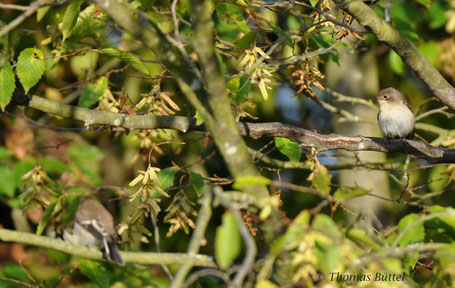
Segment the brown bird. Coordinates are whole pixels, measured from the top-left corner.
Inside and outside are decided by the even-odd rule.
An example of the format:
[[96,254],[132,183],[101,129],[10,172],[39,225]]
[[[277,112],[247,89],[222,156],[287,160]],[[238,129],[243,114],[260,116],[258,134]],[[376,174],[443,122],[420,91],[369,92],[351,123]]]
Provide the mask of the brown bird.
[[401,93],[394,88],[390,87],[380,91],[378,96],[375,100],[379,101],[379,111],[377,119],[382,133],[388,138],[404,138],[413,139],[414,133],[415,118],[412,109]]

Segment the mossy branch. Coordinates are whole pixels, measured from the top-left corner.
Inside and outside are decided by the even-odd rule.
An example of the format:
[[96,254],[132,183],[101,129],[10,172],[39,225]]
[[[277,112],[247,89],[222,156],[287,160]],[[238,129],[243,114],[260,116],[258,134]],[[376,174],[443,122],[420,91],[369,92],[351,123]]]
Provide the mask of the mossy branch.
[[[297,142],[303,147],[313,147],[320,151],[335,150],[339,149],[350,151],[373,151],[389,153],[400,153],[413,155],[433,163],[455,163],[455,149],[450,149],[435,147],[418,141],[357,136],[352,137],[334,134],[327,135],[321,134],[305,129],[276,122],[268,123],[256,123],[238,122],[236,125],[240,135],[256,139],[264,137],[285,137]],[[133,129],[176,129],[184,132],[189,131],[205,131],[205,126],[196,126],[194,118],[178,116],[136,115],[131,115],[102,111],[98,111],[72,106],[32,95],[28,95],[30,101],[25,101],[16,94],[14,99],[15,103],[28,106],[47,113],[80,120],[91,125],[108,125]],[[418,129],[422,125],[415,125]],[[247,156],[251,162],[251,156]]]
[[[103,257],[102,252],[94,248],[89,248],[82,246],[77,246],[66,242],[60,239],[51,238],[34,234],[5,229],[0,229],[0,240],[7,242],[12,242],[35,246],[52,249],[76,256],[92,259],[102,259]],[[128,263],[132,263],[148,265],[156,265],[183,264],[189,261],[195,266],[212,267],[216,267],[216,265],[212,259],[207,255],[195,254],[190,255],[183,253],[160,253],[138,252],[132,252],[120,251],[122,258]]]

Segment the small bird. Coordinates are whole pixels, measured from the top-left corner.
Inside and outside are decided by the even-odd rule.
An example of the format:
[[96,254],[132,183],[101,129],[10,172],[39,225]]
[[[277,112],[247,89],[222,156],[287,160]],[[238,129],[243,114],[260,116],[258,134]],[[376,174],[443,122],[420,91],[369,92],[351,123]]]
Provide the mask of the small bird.
[[378,120],[380,129],[387,138],[404,138],[413,139],[414,133],[415,118],[412,109],[406,101],[401,93],[394,88],[390,87],[380,91],[378,96],[375,100],[379,101],[379,107]]
[[124,267],[125,263],[120,255],[117,247],[115,238],[116,232],[114,225],[114,221],[112,216],[105,207],[96,200],[91,198],[83,199],[80,209],[76,212],[73,230],[74,235],[71,235],[65,230],[64,239],[74,244],[81,244],[87,246],[104,246],[104,252],[106,259]]

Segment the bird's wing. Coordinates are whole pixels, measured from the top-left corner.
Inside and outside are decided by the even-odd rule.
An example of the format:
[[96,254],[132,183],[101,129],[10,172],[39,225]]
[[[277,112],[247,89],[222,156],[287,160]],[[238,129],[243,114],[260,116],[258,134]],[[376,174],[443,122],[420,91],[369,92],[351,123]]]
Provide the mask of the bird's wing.
[[111,237],[112,237],[105,228],[100,222],[94,219],[89,219],[91,220],[78,221],[78,223],[82,226],[98,239],[104,242],[105,240],[103,239],[107,239]]

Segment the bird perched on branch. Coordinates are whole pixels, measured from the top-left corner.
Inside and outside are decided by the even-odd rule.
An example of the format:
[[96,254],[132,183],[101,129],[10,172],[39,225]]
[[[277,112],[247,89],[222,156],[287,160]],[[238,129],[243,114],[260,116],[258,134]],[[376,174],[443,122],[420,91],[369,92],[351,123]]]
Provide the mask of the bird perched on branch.
[[388,138],[404,138],[413,139],[414,133],[415,118],[412,110],[410,106],[406,101],[401,93],[394,88],[390,87],[380,91],[378,96],[375,100],[379,101],[379,107],[378,120],[381,131]]
[[83,199],[80,209],[76,212],[73,230],[74,234],[72,235],[65,230],[64,239],[74,244],[81,244],[87,246],[103,246],[106,259],[123,266],[126,264],[120,255],[117,247],[115,238],[116,232],[114,225],[114,221],[112,216],[105,207],[96,200],[91,198]]

